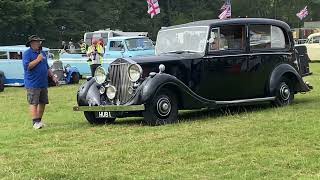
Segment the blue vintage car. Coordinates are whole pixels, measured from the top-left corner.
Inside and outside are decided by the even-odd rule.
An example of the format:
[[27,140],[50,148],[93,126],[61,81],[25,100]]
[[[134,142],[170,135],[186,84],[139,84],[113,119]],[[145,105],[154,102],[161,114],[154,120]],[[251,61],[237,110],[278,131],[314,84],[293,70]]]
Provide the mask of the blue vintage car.
[[[14,46],[0,46],[0,71],[2,71],[4,75],[4,83],[5,85],[14,86],[24,86],[24,72],[22,62],[22,58],[23,52],[24,52],[29,48],[24,45],[18,45]],[[45,51],[48,57],[49,52],[49,48],[43,48],[43,51]]]
[[[110,37],[105,47],[105,52],[103,60],[103,64],[102,66],[106,69],[108,69],[109,65],[113,61],[118,58],[132,57],[143,56],[150,56],[155,54],[154,46],[152,41],[148,38],[144,36],[132,36],[128,37],[122,36],[116,37]],[[77,67],[82,77],[90,76],[91,72],[87,61],[88,59],[86,54],[80,54],[62,53],[60,55],[60,59],[63,63],[68,64],[72,66]]]
[[[29,48],[24,45],[16,45],[14,46],[0,46],[0,67],[1,81],[4,81],[4,85],[9,86],[24,86],[24,72],[22,59],[23,53]],[[65,80],[64,84],[75,83],[75,81],[77,77],[78,76],[74,73],[79,74],[77,69],[76,68],[72,68],[68,67],[70,68],[65,68],[65,70],[64,74],[66,78],[60,78]],[[49,48],[43,48],[43,50],[46,54],[48,58],[48,62],[49,66],[53,65],[53,60],[49,52]]]

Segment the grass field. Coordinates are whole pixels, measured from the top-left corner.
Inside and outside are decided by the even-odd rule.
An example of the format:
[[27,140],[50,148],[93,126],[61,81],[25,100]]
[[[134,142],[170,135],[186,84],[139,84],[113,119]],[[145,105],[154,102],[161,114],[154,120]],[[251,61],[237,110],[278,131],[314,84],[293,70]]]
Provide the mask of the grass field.
[[44,117],[47,127],[41,130],[33,130],[27,109],[25,90],[21,88],[6,88],[4,93],[0,93],[0,178],[7,179],[151,179],[294,179],[320,179],[320,64],[311,64],[314,75],[307,78],[315,88],[311,93],[297,95],[293,105],[281,108],[274,108],[269,105],[252,106],[210,111],[190,111],[181,113],[178,124],[155,127],[141,125],[141,118],[122,119],[113,125],[105,126],[93,126],[87,123],[82,113],[72,111],[72,107],[76,102],[75,97],[78,86],[66,86],[50,88],[50,103]]

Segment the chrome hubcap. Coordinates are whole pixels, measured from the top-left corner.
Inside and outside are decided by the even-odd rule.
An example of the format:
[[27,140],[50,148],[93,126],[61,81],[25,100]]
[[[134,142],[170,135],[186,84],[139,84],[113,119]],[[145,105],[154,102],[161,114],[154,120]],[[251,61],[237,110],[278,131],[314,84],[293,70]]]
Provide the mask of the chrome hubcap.
[[283,84],[280,89],[280,93],[281,99],[283,99],[285,101],[289,100],[291,93],[289,88],[288,85],[284,84]]
[[169,115],[171,111],[171,104],[168,98],[162,98],[158,100],[157,105],[157,110],[160,116],[165,117]]

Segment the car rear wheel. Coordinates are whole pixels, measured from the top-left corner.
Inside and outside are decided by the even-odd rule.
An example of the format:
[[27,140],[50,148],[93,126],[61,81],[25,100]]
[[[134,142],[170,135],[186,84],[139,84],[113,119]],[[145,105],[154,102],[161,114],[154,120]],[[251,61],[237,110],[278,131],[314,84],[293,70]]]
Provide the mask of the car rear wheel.
[[284,106],[289,105],[293,102],[294,98],[294,91],[292,81],[285,77],[283,77],[280,81],[276,90],[276,100],[274,102],[275,105],[278,106]]
[[84,114],[87,120],[90,124],[110,124],[114,123],[116,118],[97,118],[95,117],[95,113],[93,112],[84,112]]
[[145,105],[146,108],[144,112],[143,111],[144,121],[145,123],[152,126],[160,125],[169,124],[177,122],[178,114],[178,102],[176,97],[170,90],[166,89],[162,89],[148,102]]
[[4,90],[4,83],[5,81],[4,76],[0,75],[0,92],[3,92]]
[[73,73],[71,77],[71,83],[74,84],[78,84],[80,79],[80,74],[78,73]]

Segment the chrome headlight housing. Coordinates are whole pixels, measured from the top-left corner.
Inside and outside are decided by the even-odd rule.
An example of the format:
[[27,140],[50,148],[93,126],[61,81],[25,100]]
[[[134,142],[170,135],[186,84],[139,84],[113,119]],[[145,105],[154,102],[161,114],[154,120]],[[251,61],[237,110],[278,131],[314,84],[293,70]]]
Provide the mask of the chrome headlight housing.
[[111,100],[112,100],[116,97],[116,93],[117,93],[116,87],[115,87],[111,85],[110,84],[107,88],[106,93],[107,97]]
[[100,66],[96,68],[94,76],[95,80],[98,84],[101,84],[105,82],[106,81],[107,73],[103,67],[101,66]]
[[128,74],[130,81],[135,82],[137,82],[140,78],[142,75],[143,71],[140,65],[138,64],[133,64],[129,66],[128,69]]

